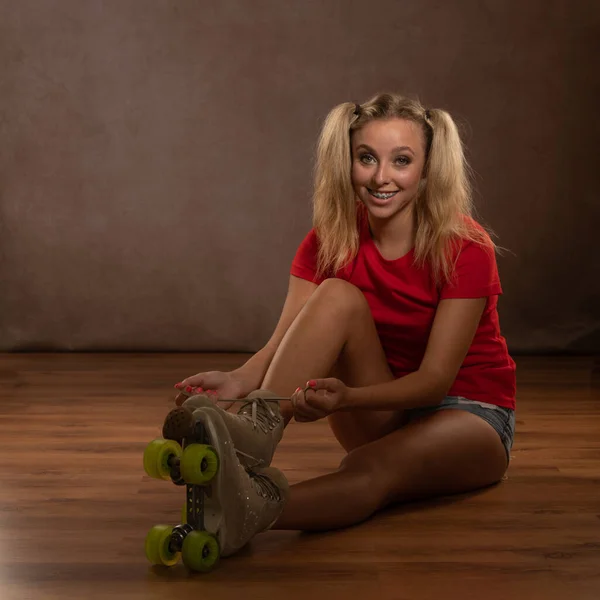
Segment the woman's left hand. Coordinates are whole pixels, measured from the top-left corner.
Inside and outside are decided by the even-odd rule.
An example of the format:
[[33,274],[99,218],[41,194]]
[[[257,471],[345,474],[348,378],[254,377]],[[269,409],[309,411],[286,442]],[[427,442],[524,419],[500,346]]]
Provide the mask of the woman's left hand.
[[318,379],[307,382],[307,387],[303,390],[298,388],[291,397],[295,420],[299,422],[308,422],[321,419],[339,410],[343,407],[348,394],[348,388],[343,382],[338,379],[332,378]]

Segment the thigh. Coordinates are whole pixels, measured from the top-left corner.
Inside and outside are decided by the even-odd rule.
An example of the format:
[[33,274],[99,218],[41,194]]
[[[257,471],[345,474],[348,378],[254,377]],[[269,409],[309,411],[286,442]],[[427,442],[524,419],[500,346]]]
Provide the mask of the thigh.
[[346,384],[355,387],[367,386],[390,381],[394,379],[379,337],[369,304],[361,290],[355,286],[341,279],[329,279],[322,283],[319,288],[321,303],[316,306],[316,310],[333,307],[333,313],[344,313],[344,342],[332,368]]
[[[405,419],[402,411],[372,411],[364,410],[357,411],[346,411],[332,414],[327,418],[331,429],[343,449],[347,452],[378,439],[394,431],[404,423]],[[390,381],[394,378],[385,379],[381,378],[368,380],[366,378],[357,383],[356,374],[366,375],[363,369],[348,370],[342,369],[338,363],[330,376],[337,378],[352,387],[361,387]]]
[[348,365],[355,381],[386,381],[392,378],[366,299],[357,287],[341,279],[328,279],[319,286],[294,320],[283,337],[264,377],[261,386],[284,396],[290,395],[299,386],[304,387],[308,379],[327,377],[336,363],[343,369]]
[[[352,329],[345,345],[329,376],[339,379],[351,387],[364,387],[392,381],[394,377],[388,363],[377,332],[370,308],[361,291],[355,288],[361,295],[356,301],[357,304]],[[395,430],[404,422],[402,411],[361,411],[346,411],[329,415],[328,421],[334,434],[344,449],[348,452],[355,448],[380,438]]]
[[507,467],[505,448],[496,431],[485,421],[472,413],[456,410],[443,410],[428,415],[406,425],[378,440],[357,448],[346,456],[340,468],[370,473],[375,507],[380,508],[394,502],[418,500],[438,496],[467,492],[493,484],[502,479]]
[[440,404],[433,406],[418,408],[405,411],[407,423],[441,410],[461,410],[469,412],[476,415],[490,425],[496,432],[505,448],[507,460],[510,461],[510,451],[513,445],[515,428],[515,415],[513,410],[479,401],[475,401],[459,396],[447,396]]
[[[351,387],[367,386],[390,381],[394,379],[381,344],[369,306],[362,292],[355,286],[343,280],[332,278],[321,283],[296,318],[284,336],[264,378],[261,386],[282,395],[290,395],[297,386],[305,386],[307,379],[335,376]],[[362,411],[354,413],[340,413],[332,416],[329,420],[332,430],[344,449],[348,450],[378,438],[397,427],[400,412],[394,411]]]

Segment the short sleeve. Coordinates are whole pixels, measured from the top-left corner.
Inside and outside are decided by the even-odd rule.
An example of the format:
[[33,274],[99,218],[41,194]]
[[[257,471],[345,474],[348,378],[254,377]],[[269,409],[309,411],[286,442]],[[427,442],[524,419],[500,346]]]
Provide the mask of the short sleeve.
[[476,298],[502,294],[502,290],[498,272],[494,249],[492,246],[485,246],[471,241],[464,243],[457,260],[453,279],[448,283],[444,284],[441,290],[440,299],[451,298]]
[[311,281],[317,284],[322,283],[327,277],[316,277],[318,252],[318,239],[315,232],[312,228],[299,245],[292,263],[290,273],[294,276]]

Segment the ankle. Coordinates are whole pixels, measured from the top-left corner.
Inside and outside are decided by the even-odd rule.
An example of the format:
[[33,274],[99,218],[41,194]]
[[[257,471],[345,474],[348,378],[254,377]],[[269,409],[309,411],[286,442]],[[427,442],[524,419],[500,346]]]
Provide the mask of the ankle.
[[284,421],[284,427],[287,426],[293,417],[293,408],[291,402],[285,401],[279,401],[280,413]]

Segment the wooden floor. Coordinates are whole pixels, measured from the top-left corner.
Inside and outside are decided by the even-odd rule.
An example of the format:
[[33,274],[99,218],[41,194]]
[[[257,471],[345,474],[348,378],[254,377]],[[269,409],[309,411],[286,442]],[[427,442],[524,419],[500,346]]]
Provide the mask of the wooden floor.
[[[149,479],[142,470],[142,454],[147,443],[159,434],[164,416],[171,406],[172,386],[177,380],[203,369],[233,369],[245,359],[239,355],[127,355],[0,355],[0,600],[90,599],[265,599],[270,592],[287,600],[327,598],[526,600],[599,600],[600,592],[600,362],[591,358],[518,358],[519,400],[516,441],[507,480],[498,486],[473,495],[395,507],[354,528],[323,534],[271,531],[260,535],[240,554],[222,561],[218,569],[207,575],[190,574],[181,564],[171,569],[151,567],[144,556],[144,538],[151,525],[178,522],[184,491],[169,483]],[[290,424],[273,463],[284,470],[292,483],[333,470],[344,455],[323,421],[310,424]]]

